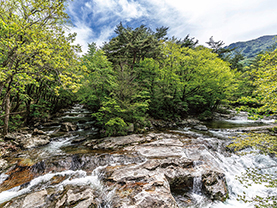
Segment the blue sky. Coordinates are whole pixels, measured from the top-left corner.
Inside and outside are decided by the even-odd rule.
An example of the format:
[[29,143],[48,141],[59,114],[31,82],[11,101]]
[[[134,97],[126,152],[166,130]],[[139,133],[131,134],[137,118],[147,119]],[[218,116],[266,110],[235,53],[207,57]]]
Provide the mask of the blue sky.
[[71,28],[71,32],[77,32],[77,37],[76,42],[82,46],[83,52],[87,52],[87,43],[95,42],[100,47],[104,41],[107,41],[114,36],[114,30],[117,24],[121,22],[125,25],[135,28],[143,24],[152,29],[163,26],[169,27],[168,36],[171,37],[184,38],[187,34],[199,40],[200,44],[205,44],[212,35],[216,41],[221,39],[227,45],[234,42],[243,41],[257,38],[264,35],[277,35],[277,0],[74,0],[68,4],[67,11],[74,26]]

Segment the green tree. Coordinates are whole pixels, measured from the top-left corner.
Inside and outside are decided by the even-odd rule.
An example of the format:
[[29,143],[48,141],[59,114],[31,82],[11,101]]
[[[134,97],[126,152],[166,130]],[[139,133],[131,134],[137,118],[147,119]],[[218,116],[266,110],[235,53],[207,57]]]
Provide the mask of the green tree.
[[115,73],[113,69],[112,64],[107,58],[102,50],[98,50],[95,43],[91,43],[93,44],[89,44],[89,48],[87,53],[81,58],[81,65],[86,68],[86,72],[83,75],[82,86],[78,92],[78,96],[80,101],[87,104],[90,108],[96,111],[100,108],[102,102],[108,97],[112,90],[115,86]]
[[192,38],[188,37],[190,36],[188,34],[183,40],[181,39],[177,41],[176,42],[176,43],[181,45],[181,47],[183,47],[196,48],[196,47],[199,42],[197,39],[196,41],[194,37]]
[[161,40],[165,38],[168,28],[165,27],[157,28],[155,33],[151,30],[143,25],[139,27],[134,29],[130,27],[124,27],[121,23],[116,27],[115,32],[117,36],[113,38],[108,42],[104,44],[102,48],[110,61],[116,66],[120,66],[122,71],[125,65],[132,69],[134,68],[135,64],[147,57],[156,58],[160,55],[160,50]]
[[77,91],[80,85],[75,82],[79,79],[75,72],[78,68],[76,53],[80,48],[72,45],[76,35],[65,36],[64,27],[68,17],[65,11],[65,1],[19,0],[9,0],[11,1],[0,0],[0,59],[0,91],[3,121],[4,125],[3,130],[3,134],[8,133],[8,125],[11,113],[11,107],[14,101],[11,97],[17,94],[26,100],[31,99],[26,92],[26,86],[31,85],[39,87],[42,82],[46,84],[50,82],[56,84],[48,86],[54,93],[58,94],[61,88]]
[[231,84],[232,84],[234,75],[228,66],[228,64],[220,59],[208,49],[200,46],[194,49],[184,48],[172,42],[169,42],[164,45],[164,53],[166,57],[162,62],[160,68],[161,70],[159,74],[161,86],[159,88],[160,93],[164,95],[163,102],[165,102],[164,106],[168,106],[166,110],[172,109],[177,110],[176,114],[182,115],[187,112],[196,114],[214,111],[222,100],[226,99],[230,91]]
[[223,58],[225,54],[230,52],[234,50],[234,49],[225,48],[223,47],[225,44],[224,42],[220,40],[221,41],[214,41],[213,36],[211,36],[208,42],[205,43],[207,43],[214,53],[219,54],[217,55],[221,58]]

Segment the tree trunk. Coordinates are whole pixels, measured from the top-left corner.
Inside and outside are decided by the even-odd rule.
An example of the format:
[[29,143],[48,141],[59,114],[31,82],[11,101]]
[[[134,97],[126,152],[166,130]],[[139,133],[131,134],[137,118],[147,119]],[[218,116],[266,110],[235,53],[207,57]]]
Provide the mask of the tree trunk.
[[9,125],[10,109],[11,105],[10,104],[10,92],[8,92],[6,96],[5,105],[5,111],[4,122],[3,131],[3,135],[9,134],[8,133]]

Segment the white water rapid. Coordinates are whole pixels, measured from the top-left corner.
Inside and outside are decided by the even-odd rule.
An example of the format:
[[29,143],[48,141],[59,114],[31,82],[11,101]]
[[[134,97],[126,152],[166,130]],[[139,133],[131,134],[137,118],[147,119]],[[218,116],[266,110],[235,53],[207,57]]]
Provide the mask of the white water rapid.
[[[91,202],[86,198],[82,198],[82,193],[90,193],[91,201],[99,208],[112,208],[113,200],[117,193],[115,189],[107,187],[105,184],[110,178],[105,178],[102,172],[108,165],[110,169],[118,166],[133,165],[132,168],[136,170],[136,165],[140,166],[148,159],[141,159],[132,152],[133,157],[121,156],[126,153],[111,153],[107,151],[97,150],[79,144],[90,139],[97,140],[97,129],[93,126],[94,122],[91,118],[91,112],[81,105],[75,105],[74,107],[66,111],[51,125],[40,126],[40,129],[52,136],[51,142],[45,146],[31,150],[24,151],[16,156],[20,159],[24,159],[33,154],[38,157],[39,165],[30,167],[35,167],[39,170],[33,172],[38,173],[41,167],[44,172],[35,176],[23,184],[15,185],[8,189],[9,171],[1,174],[0,175],[0,195],[0,204],[7,202],[12,199],[20,200],[23,205],[28,198],[23,196],[32,196],[31,193],[44,193],[45,189],[49,193],[53,189],[53,196],[57,196],[57,202],[64,206],[63,196],[67,195],[67,201],[70,201],[70,197],[77,197],[81,207],[82,202]],[[252,185],[247,188],[237,179],[250,169],[260,169],[260,174],[267,174],[277,176],[277,158],[256,153],[241,155],[226,150],[225,146],[233,136],[242,133],[233,129],[254,126],[273,124],[273,119],[254,121],[247,119],[246,115],[242,113],[230,119],[218,121],[211,123],[206,123],[208,131],[201,131],[189,127],[171,130],[184,135],[188,135],[188,139],[200,141],[201,147],[201,155],[194,155],[197,151],[184,148],[182,151],[184,157],[192,159],[194,168],[193,187],[188,193],[184,193],[174,196],[179,208],[191,207],[192,208],[255,208],[255,203],[246,203],[237,200],[239,195],[245,195],[247,199],[251,199],[257,195],[262,196],[277,196],[277,188],[268,188],[262,184],[256,184],[251,181],[247,183]],[[216,201],[211,201],[203,192],[202,159],[208,162],[212,167],[216,167],[225,174],[229,195],[228,199],[224,202]],[[57,134],[62,122],[71,122],[76,124],[78,128],[74,131]],[[24,172],[24,167],[18,166],[16,170],[18,169]],[[44,207],[38,200],[38,207]],[[187,205],[186,201],[192,201],[191,205]],[[126,191],[121,193],[128,194],[128,188]],[[252,149],[245,149],[245,153]],[[74,189],[78,190],[73,195]],[[82,205],[84,208],[89,206]],[[34,164],[38,164],[37,160]]]

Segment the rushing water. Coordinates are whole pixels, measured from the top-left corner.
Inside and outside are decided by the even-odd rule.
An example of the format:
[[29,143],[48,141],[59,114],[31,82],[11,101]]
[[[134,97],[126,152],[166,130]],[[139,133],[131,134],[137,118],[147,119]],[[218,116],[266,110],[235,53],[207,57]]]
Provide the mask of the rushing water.
[[[195,169],[199,173],[193,180],[193,190],[188,194],[193,203],[190,207],[201,208],[243,208],[254,207],[253,204],[246,204],[237,200],[237,196],[245,193],[246,197],[277,195],[277,189],[267,188],[265,186],[252,183],[251,188],[246,188],[235,178],[246,172],[247,168],[261,168],[262,174],[276,174],[277,168],[277,159],[273,157],[257,154],[248,154],[241,156],[231,153],[225,154],[224,144],[231,137],[241,132],[228,131],[230,129],[240,127],[257,126],[272,123],[274,120],[268,120],[252,121],[247,119],[245,115],[241,114],[229,120],[211,122],[205,124],[209,130],[204,132],[193,130],[193,128],[181,128],[177,131],[211,143],[217,143],[218,147],[217,151],[211,151],[207,148],[202,152],[214,160],[211,162],[217,167],[224,171],[229,189],[229,199],[225,202],[211,202],[201,193],[202,185],[201,166],[196,162],[194,163]],[[61,117],[57,118],[57,123],[66,122],[73,122],[77,124],[78,128],[76,131],[62,134],[55,134],[60,125],[42,126],[38,127],[52,136],[52,141],[47,145],[40,148],[36,148],[36,154],[30,151],[25,151],[18,155],[18,157],[25,157],[33,155],[31,159],[41,161],[44,166],[43,160],[51,160],[56,157],[61,158],[59,162],[59,167],[66,166],[66,158],[78,152],[79,155],[84,153],[101,154],[104,152],[88,149],[79,144],[84,140],[97,139],[97,129],[93,126],[94,122],[90,116],[91,113],[81,105],[75,105],[73,108],[65,112]],[[0,204],[16,197],[35,191],[51,187],[62,190],[65,186],[69,185],[88,186],[94,189],[99,199],[100,203],[99,207],[111,207],[111,199],[114,194],[114,190],[109,190],[101,183],[101,169],[105,167],[105,163],[88,171],[78,169],[78,160],[75,166],[68,170],[57,169],[31,179],[24,185],[15,186],[9,190],[5,190],[0,193]],[[109,165],[123,164],[128,164],[130,161],[121,161],[122,158],[112,157],[109,161]],[[187,200],[185,196],[177,195],[175,198],[180,207],[188,207],[181,202]],[[0,174],[0,185],[3,184],[8,177],[6,174]],[[63,181],[53,185],[53,180],[58,177],[63,177]],[[185,156],[191,154],[189,150],[184,152]]]
[[[265,174],[276,175],[277,171],[277,161],[276,157],[271,157],[267,155],[255,154],[243,154],[243,156],[233,154],[226,156],[223,151],[219,148],[216,152],[206,151],[213,158],[213,162],[224,171],[229,189],[229,199],[225,202],[209,202],[201,193],[201,176],[194,178],[193,185],[193,190],[191,194],[191,197],[195,204],[190,207],[199,208],[201,207],[206,208],[252,208],[255,206],[251,203],[244,203],[237,200],[238,195],[245,195],[248,200],[256,196],[277,196],[277,188],[268,188],[264,186],[266,184],[256,184],[252,181],[247,182],[252,185],[246,189],[237,179],[245,173],[249,169],[261,169],[260,171],[261,175]],[[231,129],[242,127],[263,126],[267,124],[272,124],[275,120],[271,119],[254,121],[247,119],[247,114],[241,113],[232,119],[220,121],[214,121],[205,124],[210,128],[207,132],[197,133],[190,128],[185,128],[178,131],[189,135],[193,135],[210,142],[215,139],[219,143],[218,147],[219,147],[230,138],[231,138],[242,132],[238,131],[234,133],[234,131],[227,131]],[[251,149],[245,149],[244,152],[254,151]],[[188,207],[183,205],[179,200],[180,207]]]

